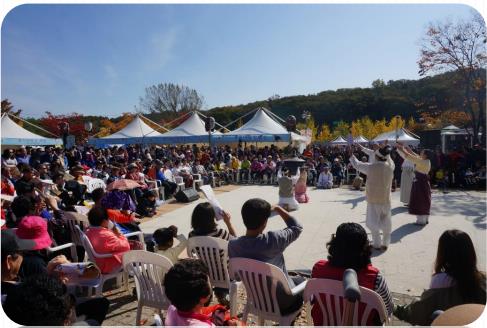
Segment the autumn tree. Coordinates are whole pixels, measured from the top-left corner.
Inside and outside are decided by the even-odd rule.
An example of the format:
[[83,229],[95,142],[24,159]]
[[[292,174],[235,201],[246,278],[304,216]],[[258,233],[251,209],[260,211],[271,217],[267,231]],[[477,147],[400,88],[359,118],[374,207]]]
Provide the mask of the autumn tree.
[[474,13],[469,21],[458,21],[454,23],[450,21],[434,23],[430,23],[425,36],[422,40],[419,61],[418,59],[419,73],[422,77],[427,74],[454,70],[458,72],[464,97],[464,109],[470,116],[470,127],[472,128],[474,140],[478,141],[478,132],[482,128],[482,143],[485,143],[485,74],[485,66],[487,59],[485,44],[487,40],[485,23],[479,13]]
[[317,138],[319,141],[324,142],[330,141],[333,139],[333,135],[331,132],[330,127],[326,124],[322,124],[319,132]]
[[203,109],[204,99],[196,90],[183,85],[181,85],[170,83],[159,83],[161,84],[151,86],[145,89],[145,96],[140,98],[140,111],[144,111],[150,113],[160,113],[169,111],[175,113],[182,111],[184,112]]
[[14,110],[14,106],[13,105],[8,99],[5,99],[1,101],[1,114],[7,113],[11,114],[15,116],[19,116],[21,114],[22,110],[23,109]]
[[89,133],[85,129],[84,125],[85,121],[83,115],[77,113],[73,113],[64,115],[56,115],[48,111],[46,111],[44,116],[40,118],[39,123],[41,127],[55,135],[60,135],[59,126],[60,122],[65,122],[69,123],[69,134],[74,135],[77,142],[81,142],[87,139]]
[[339,121],[335,126],[333,130],[333,137],[336,138],[340,136],[341,136],[344,138],[346,138],[350,133],[350,126],[348,122],[343,121]]

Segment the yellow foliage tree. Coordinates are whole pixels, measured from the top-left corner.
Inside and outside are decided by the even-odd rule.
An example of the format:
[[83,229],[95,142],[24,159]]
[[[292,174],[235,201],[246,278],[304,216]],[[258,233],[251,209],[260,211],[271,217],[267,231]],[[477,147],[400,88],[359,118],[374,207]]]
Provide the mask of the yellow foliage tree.
[[376,136],[375,131],[374,122],[367,116],[360,118],[359,120],[361,128],[362,134],[364,137],[370,140],[374,138]]
[[384,132],[393,131],[405,127],[406,122],[405,121],[402,117],[398,116],[395,116],[390,119],[387,125],[386,131]]
[[350,128],[352,136],[355,138],[361,135],[363,135],[363,129],[360,118],[359,120],[354,120],[351,124],[351,128]]
[[388,131],[388,128],[386,120],[384,118],[381,120],[375,121],[374,124],[374,136],[376,136],[383,133]]
[[342,136],[345,140],[347,137],[350,133],[350,124],[344,121],[339,121],[338,123],[333,130],[333,138],[338,138],[336,137]]
[[333,138],[330,128],[327,124],[323,124],[321,127],[321,130],[318,136],[318,140],[322,142],[324,142],[331,141]]

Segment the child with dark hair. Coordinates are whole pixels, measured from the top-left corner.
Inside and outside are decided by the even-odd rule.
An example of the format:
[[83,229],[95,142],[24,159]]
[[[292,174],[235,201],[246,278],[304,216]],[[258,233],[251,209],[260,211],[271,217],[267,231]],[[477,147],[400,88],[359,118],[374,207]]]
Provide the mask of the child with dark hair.
[[164,284],[165,292],[172,305],[169,306],[165,322],[165,326],[208,326],[213,327],[217,325],[228,325],[233,326],[237,325],[237,320],[229,318],[225,313],[226,309],[219,305],[208,307],[212,299],[212,290],[209,282],[208,269],[202,261],[197,259],[183,259],[173,266],[164,277]]
[[[328,260],[319,260],[313,267],[312,274],[312,278],[317,278],[338,280],[342,280],[344,271],[350,268],[356,271],[359,285],[375,291],[381,296],[390,316],[393,310],[393,305],[391,296],[386,282],[380,271],[371,264],[371,246],[364,228],[360,225],[356,223],[344,223],[339,225],[335,233],[327,244],[328,252]],[[319,306],[315,304],[311,312],[315,326],[323,326],[323,315]],[[367,325],[381,325],[377,312],[372,312],[367,321]],[[322,297],[323,304],[326,304],[326,298]]]
[[157,196],[155,192],[150,190],[145,190],[143,194],[143,197],[139,198],[138,205],[137,203],[136,213],[142,216],[147,217],[151,217],[155,215],[156,213],[156,196]]
[[[155,248],[155,252],[168,258],[172,263],[176,263],[179,259],[179,255],[183,252],[187,245],[187,240],[185,236],[181,234],[177,235],[178,228],[173,225],[166,228],[160,228],[156,230],[153,234],[153,239],[156,244]],[[177,238],[179,242],[174,248],[174,238]]]

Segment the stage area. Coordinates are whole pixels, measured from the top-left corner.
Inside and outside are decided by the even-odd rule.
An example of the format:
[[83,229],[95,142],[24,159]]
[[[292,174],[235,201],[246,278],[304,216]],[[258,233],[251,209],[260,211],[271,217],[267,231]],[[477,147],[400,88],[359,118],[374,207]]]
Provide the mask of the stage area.
[[[486,194],[481,192],[463,191],[452,191],[446,194],[433,190],[431,215],[428,226],[422,227],[414,225],[415,219],[399,201],[399,190],[392,194],[392,240],[389,249],[385,252],[374,251],[372,263],[382,271],[392,292],[411,295],[420,295],[422,291],[428,287],[434,264],[439,236],[447,229],[460,229],[468,233],[473,240],[477,252],[479,267],[485,270],[486,260]],[[299,269],[310,270],[315,262],[327,256],[325,245],[341,222],[355,222],[365,225],[366,200],[363,191],[353,191],[345,188],[326,190],[309,189],[310,203],[301,205],[300,210],[293,212],[304,227],[303,233],[284,253],[288,270]],[[217,197],[224,208],[231,213],[233,224],[238,234],[244,234],[245,230],[240,213],[241,206],[247,199],[257,197],[262,198],[273,204],[278,202],[277,186],[259,186],[249,185],[227,191],[218,192]],[[142,231],[151,234],[156,228],[172,225],[178,226],[179,232],[187,235],[190,230],[191,214],[196,204],[202,200],[182,206],[141,224]],[[286,225],[278,216],[269,218],[267,229],[280,229]],[[219,223],[224,228],[224,222]]]

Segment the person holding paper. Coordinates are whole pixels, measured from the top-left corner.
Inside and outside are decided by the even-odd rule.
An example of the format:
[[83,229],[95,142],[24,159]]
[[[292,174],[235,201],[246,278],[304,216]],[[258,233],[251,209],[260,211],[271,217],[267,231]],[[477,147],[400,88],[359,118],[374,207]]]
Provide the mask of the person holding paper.
[[193,230],[189,232],[189,238],[197,236],[208,236],[212,237],[221,238],[228,241],[235,238],[236,236],[235,230],[231,222],[231,215],[227,212],[223,211],[223,220],[228,230],[223,229],[218,227],[218,223],[215,221],[216,215],[215,211],[213,207],[209,202],[205,202],[197,205],[193,211],[191,221],[191,226]]

